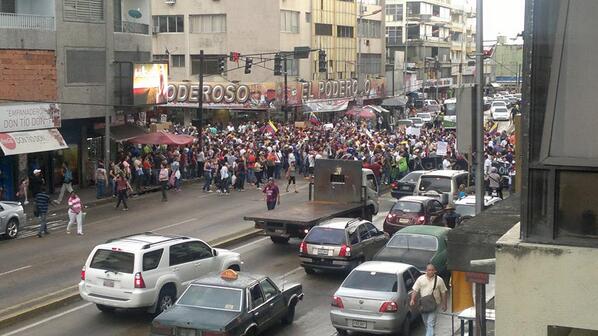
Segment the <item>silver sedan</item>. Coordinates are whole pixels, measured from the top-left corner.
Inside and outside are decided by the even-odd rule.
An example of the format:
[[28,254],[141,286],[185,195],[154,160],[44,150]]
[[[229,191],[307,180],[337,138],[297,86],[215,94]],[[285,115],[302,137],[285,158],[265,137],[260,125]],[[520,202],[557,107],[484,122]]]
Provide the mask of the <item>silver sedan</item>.
[[12,239],[16,238],[19,232],[20,227],[26,223],[26,216],[23,208],[20,202],[16,202],[2,201],[0,204],[0,234],[4,234],[8,238]]
[[409,335],[410,325],[420,314],[409,310],[409,300],[415,280],[421,273],[414,267],[408,264],[382,261],[371,261],[362,264],[353,270],[347,277],[332,298],[330,315],[332,324],[336,329],[339,335],[346,335],[348,330],[376,334],[393,334]]

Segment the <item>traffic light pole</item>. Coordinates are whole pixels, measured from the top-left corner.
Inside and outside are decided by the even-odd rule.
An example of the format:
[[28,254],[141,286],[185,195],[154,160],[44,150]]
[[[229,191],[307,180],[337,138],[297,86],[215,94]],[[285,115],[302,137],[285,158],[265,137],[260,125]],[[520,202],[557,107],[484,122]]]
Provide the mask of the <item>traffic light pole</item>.
[[283,58],[283,63],[284,83],[284,118],[286,124],[288,121],[288,80],[287,61],[287,57],[286,54]]
[[204,80],[203,76],[204,60],[204,49],[200,50],[199,69],[199,85],[198,106],[196,111],[197,125],[200,149],[202,148],[203,142],[202,128],[203,120],[203,88]]

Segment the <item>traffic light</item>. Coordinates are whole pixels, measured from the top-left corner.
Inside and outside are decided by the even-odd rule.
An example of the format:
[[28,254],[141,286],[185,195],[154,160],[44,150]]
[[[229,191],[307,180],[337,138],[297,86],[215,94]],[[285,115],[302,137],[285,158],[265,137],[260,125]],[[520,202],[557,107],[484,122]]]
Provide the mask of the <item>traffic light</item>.
[[283,72],[282,65],[282,57],[278,52],[276,55],[275,53],[274,64],[274,75],[277,76],[282,75],[282,70]]
[[238,62],[240,58],[240,53],[238,52],[230,52],[229,59],[232,62]]
[[326,55],[326,51],[324,50],[319,50],[318,55],[318,68],[320,73],[325,72],[327,72],[327,66]]
[[245,61],[245,67],[244,72],[245,74],[249,74],[251,73],[251,69],[253,61],[253,59],[249,57],[247,57]]
[[219,73],[224,73],[226,68],[226,57],[219,57],[218,62]]

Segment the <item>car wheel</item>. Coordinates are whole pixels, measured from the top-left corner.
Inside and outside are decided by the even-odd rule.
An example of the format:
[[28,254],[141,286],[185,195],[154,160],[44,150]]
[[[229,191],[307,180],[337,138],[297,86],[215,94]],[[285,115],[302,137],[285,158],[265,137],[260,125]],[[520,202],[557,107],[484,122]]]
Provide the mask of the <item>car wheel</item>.
[[346,330],[338,328],[336,328],[337,334],[340,335],[346,335],[349,333]]
[[306,274],[311,275],[315,274],[315,270],[312,268],[308,267],[304,267],[304,270]]
[[6,226],[6,235],[9,239],[13,239],[16,238],[19,232],[19,225],[17,220],[13,218],[14,219],[9,220]]
[[408,314],[402,324],[400,336],[409,336],[410,334],[410,330],[411,326],[410,324],[411,322],[410,317]]
[[289,325],[293,323],[295,314],[295,308],[296,304],[294,303],[292,303],[290,307],[288,309],[286,314],[282,319],[282,323],[286,325]]
[[270,237],[273,243],[278,244],[286,244],[289,242],[290,238],[291,237],[284,237],[272,236]]
[[158,315],[168,309],[173,305],[174,305],[175,300],[175,296],[174,291],[170,288],[166,287],[161,290],[159,295],[157,304],[155,314]]
[[116,310],[114,309],[116,308],[108,306],[99,304],[96,304],[97,309],[104,313],[112,313]]

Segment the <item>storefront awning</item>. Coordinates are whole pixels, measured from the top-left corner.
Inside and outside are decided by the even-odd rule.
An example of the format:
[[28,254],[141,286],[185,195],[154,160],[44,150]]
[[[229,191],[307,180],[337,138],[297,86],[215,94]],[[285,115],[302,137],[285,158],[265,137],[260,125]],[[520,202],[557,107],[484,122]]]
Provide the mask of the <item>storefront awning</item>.
[[[132,125],[121,125],[119,126],[114,126],[110,128],[110,136],[114,141],[119,142],[123,142],[136,137],[142,135],[146,133],[145,129],[138,126]],[[100,132],[105,132],[105,130],[100,130]]]
[[50,151],[68,148],[68,147],[60,132],[56,128],[49,129],[28,131],[4,133],[0,133],[0,146],[6,156],[11,155]]
[[407,102],[407,100],[406,98],[398,97],[393,97],[385,99],[384,99],[381,104],[382,106],[395,107],[405,106]]

